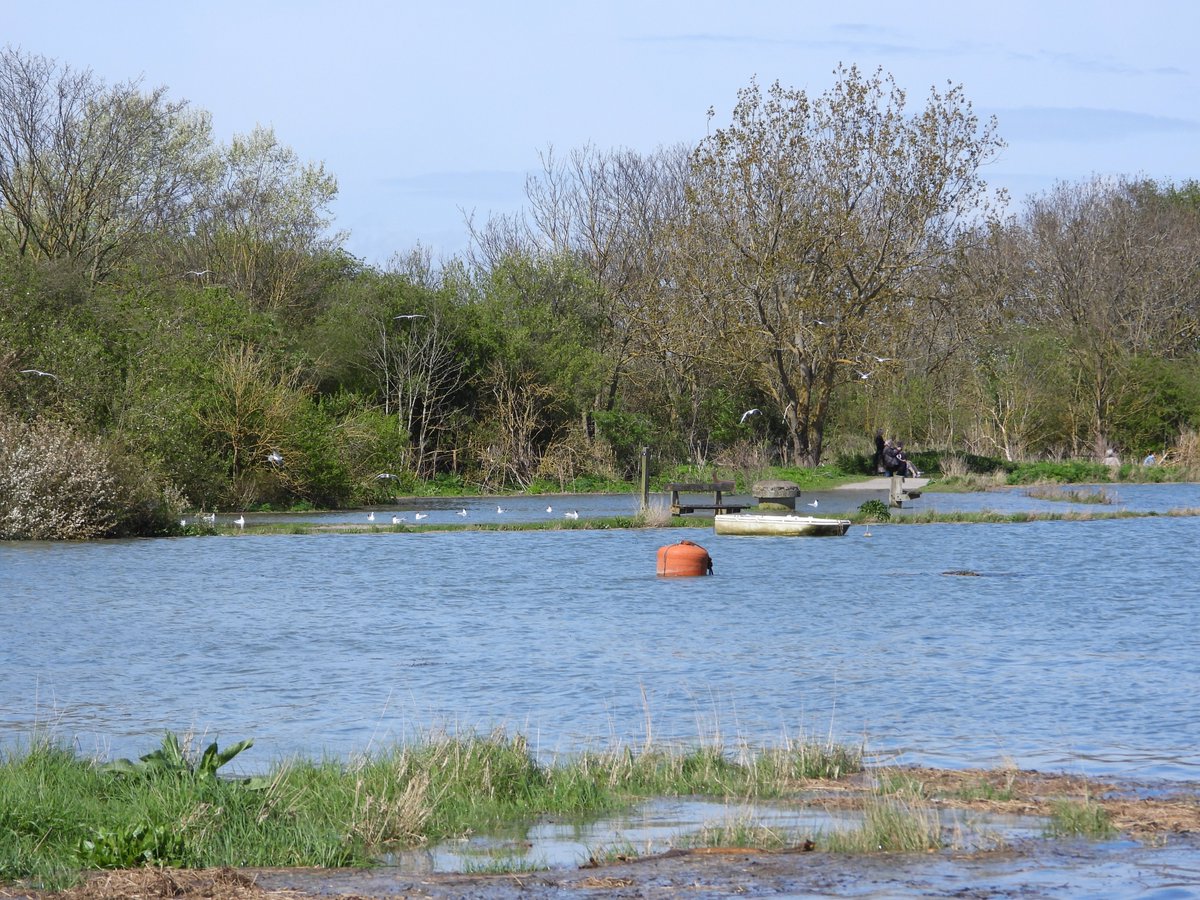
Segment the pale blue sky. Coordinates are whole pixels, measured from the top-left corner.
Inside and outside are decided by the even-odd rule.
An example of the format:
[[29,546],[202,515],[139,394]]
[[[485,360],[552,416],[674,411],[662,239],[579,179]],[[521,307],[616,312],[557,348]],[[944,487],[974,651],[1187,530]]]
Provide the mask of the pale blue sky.
[[960,83],[980,114],[995,114],[1009,146],[984,175],[1019,200],[1054,183],[1102,174],[1140,175],[1177,181],[1200,178],[1200,66],[1195,61],[1200,5],[1191,0],[1123,4],[1075,0],[1017,0],[977,7],[968,1],[828,2],[665,0],[572,3],[566,0],[388,2],[292,0],[210,0],[200,3],[0,0],[0,42],[93,71],[109,82],[141,77],[212,113],[219,139],[267,124],[306,160],[323,161],[340,183],[336,225],[350,231],[349,251],[375,264],[420,242],[438,254],[459,253],[468,245],[462,211],[511,213],[522,205],[525,173],[539,170],[539,153],[552,146],[560,153],[585,144],[646,152],[681,141],[692,145],[704,135],[710,105],[719,125],[727,122],[738,91],[753,79],[822,94],[839,62],[892,72],[911,98],[921,101],[933,84]]

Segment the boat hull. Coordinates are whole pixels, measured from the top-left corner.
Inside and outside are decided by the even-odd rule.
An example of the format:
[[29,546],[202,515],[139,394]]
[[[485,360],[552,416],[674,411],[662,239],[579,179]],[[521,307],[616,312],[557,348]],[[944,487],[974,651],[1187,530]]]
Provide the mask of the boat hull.
[[841,519],[821,518],[810,516],[754,514],[740,513],[736,514],[722,514],[714,516],[714,533],[725,535],[806,536],[840,536],[845,534],[851,524],[850,520]]

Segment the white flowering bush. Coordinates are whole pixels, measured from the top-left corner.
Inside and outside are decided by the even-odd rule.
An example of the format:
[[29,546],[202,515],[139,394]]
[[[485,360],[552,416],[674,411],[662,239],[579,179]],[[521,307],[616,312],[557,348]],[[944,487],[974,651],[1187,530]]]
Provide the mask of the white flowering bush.
[[134,534],[160,534],[170,531],[183,505],[180,498],[156,487],[143,468],[107,450],[98,440],[80,435],[69,427],[46,421],[26,423],[0,417],[0,539],[57,540],[78,540]]

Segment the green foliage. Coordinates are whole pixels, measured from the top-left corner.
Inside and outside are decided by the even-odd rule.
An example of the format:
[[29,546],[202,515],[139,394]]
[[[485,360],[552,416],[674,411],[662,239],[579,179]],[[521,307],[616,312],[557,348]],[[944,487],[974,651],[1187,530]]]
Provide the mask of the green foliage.
[[628,478],[635,477],[640,470],[641,452],[643,447],[650,447],[656,444],[656,432],[653,420],[648,415],[624,412],[616,410],[606,411],[601,410],[593,414],[598,434],[606,440],[614,451],[619,469]]
[[890,507],[884,501],[876,499],[872,499],[861,503],[857,510],[863,519],[871,521],[889,521],[891,517]]
[[816,779],[827,780],[839,779],[864,771],[862,750],[843,745],[806,743],[798,743],[779,749],[767,749],[757,755],[754,764],[757,780],[764,785],[787,785],[791,782]]
[[98,829],[79,841],[80,862],[87,868],[114,869],[147,866],[164,866],[187,867],[193,864],[194,859],[189,850],[183,834],[171,828],[161,825],[151,827],[142,823],[112,830]]
[[216,778],[218,770],[244,750],[254,745],[252,740],[243,740],[221,752],[216,741],[208,745],[198,759],[193,759],[188,756],[178,738],[173,732],[166,732],[159,748],[133,762],[127,759],[116,760],[102,767],[102,771],[114,774],[144,775],[149,777],[168,776],[198,780],[211,780]]
[[1200,423],[1200,367],[1194,357],[1182,360],[1138,357],[1132,360],[1124,373],[1122,389],[1112,408],[1112,442],[1139,459],[1151,451],[1160,453],[1174,442],[1182,431],[1196,428]]
[[[1173,248],[1194,244],[1197,185],[1144,181],[1065,186],[1034,204],[1038,213],[952,246],[956,225],[985,202],[978,168],[1000,147],[993,123],[977,120],[960,87],[931,92],[920,111],[887,73],[839,68],[836,86],[818,97],[777,85],[743,89],[728,127],[714,127],[693,152],[687,193],[673,155],[579,154],[531,193],[542,235],[497,231],[479,269],[458,258],[437,269],[419,248],[379,271],[345,254],[329,215],[338,184],[322,165],[304,162],[266,127],[215,145],[206,113],[132,83],[106,88],[45,58],[0,53],[0,70],[30,66],[42,79],[16,80],[0,111],[16,157],[3,179],[8,240],[0,240],[0,423],[0,537],[55,539],[174,532],[178,507],[340,507],[405,493],[461,493],[476,489],[627,490],[645,445],[671,481],[735,476],[742,491],[776,461],[836,460],[832,467],[778,471],[805,489],[869,472],[871,456],[861,452],[876,422],[916,444],[989,448],[1014,457],[1061,457],[1104,437],[1132,458],[1169,451],[1200,422],[1200,374],[1191,307],[1196,267]],[[1109,472],[1079,464],[1016,464],[956,451],[955,475],[1012,471],[1011,482],[1108,480]],[[68,196],[72,164],[98,187],[51,222],[48,198]],[[1084,260],[1066,291],[1043,262],[1058,250]],[[868,350],[893,356],[867,382],[853,372]],[[14,132],[20,108],[39,111],[53,127]],[[1119,476],[1151,481],[1183,476],[1126,467]],[[942,472],[938,452],[915,453],[917,469]],[[86,153],[104,131],[104,171]],[[905,334],[922,336],[920,354],[899,352]],[[58,439],[64,459],[39,452]],[[287,459],[282,468],[265,463],[272,449]]]

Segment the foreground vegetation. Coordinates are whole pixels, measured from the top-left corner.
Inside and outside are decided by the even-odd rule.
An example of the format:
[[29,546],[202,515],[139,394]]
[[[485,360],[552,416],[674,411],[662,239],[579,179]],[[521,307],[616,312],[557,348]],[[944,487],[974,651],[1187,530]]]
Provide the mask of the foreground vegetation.
[[[92,762],[46,741],[0,755],[0,883],[55,889],[73,885],[88,869],[155,868],[370,866],[388,852],[468,835],[521,833],[546,816],[584,822],[646,799],[671,796],[716,798],[742,803],[769,800],[853,813],[862,824],[804,832],[765,826],[750,817],[712,824],[676,837],[676,847],[750,847],[762,850],[820,850],[839,853],[924,851],[964,846],[960,825],[944,829],[940,814],[950,807],[1045,816],[1045,836],[1105,838],[1123,829],[1135,835],[1200,827],[1200,803],[1167,796],[1153,799],[1124,797],[1118,788],[1074,777],[1003,770],[867,769],[860,749],[827,743],[795,742],[774,749],[645,747],[586,752],[548,765],[536,761],[523,738],[498,732],[487,736],[436,736],[347,762],[291,760],[255,777],[235,777],[217,772],[252,743],[247,740],[221,751],[214,742],[200,753],[168,733],[161,747],[135,761]],[[593,847],[593,865],[636,856],[636,847]],[[521,871],[537,864],[517,853],[489,864],[488,871]],[[984,837],[989,846],[1004,846],[1002,837]]]
[[45,742],[0,757],[0,881],[26,880],[59,886],[73,882],[81,869],[141,866],[364,866],[390,848],[425,844],[545,815],[592,816],[647,797],[677,795],[759,798],[782,796],[807,779],[842,777],[861,770],[861,754],[846,747],[804,744],[763,752],[748,761],[733,762],[717,749],[587,752],[565,763],[546,766],[535,761],[522,736],[438,737],[348,763],[291,761],[264,775],[246,779],[219,777],[216,770],[250,744],[239,744],[222,754],[213,744],[197,759],[170,734],[159,749],[139,760],[100,765]]

